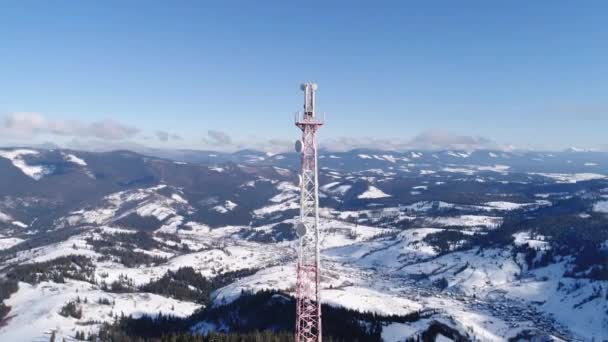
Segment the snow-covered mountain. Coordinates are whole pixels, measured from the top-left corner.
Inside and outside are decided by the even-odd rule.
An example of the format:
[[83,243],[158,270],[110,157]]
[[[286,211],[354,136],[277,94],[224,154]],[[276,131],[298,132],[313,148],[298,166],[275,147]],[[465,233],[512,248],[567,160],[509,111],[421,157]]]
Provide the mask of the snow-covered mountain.
[[[562,153],[478,151],[426,151],[390,152],[360,150],[340,153],[323,152],[320,157],[322,223],[323,301],[330,306],[375,313],[381,317],[379,336],[385,341],[402,341],[433,332],[454,339],[493,341],[544,338],[559,340],[608,340],[608,153],[567,151]],[[117,315],[156,315],[160,313],[189,318],[192,330],[200,332],[235,330],[221,308],[242,304],[242,294],[273,290],[288,300],[294,289],[295,237],[292,227],[298,207],[297,171],[300,163],[295,154],[269,155],[254,151],[234,153],[179,151],[153,157],[126,151],[100,153],[19,148],[0,150],[0,300],[0,341],[47,341],[51,335],[68,340],[98,331],[103,322],[112,322]],[[358,319],[361,325],[370,324],[363,316]],[[254,328],[281,328],[279,324]]]
[[[515,151],[480,150],[470,151],[457,151],[453,150],[437,151],[425,151],[415,150],[399,152],[395,151],[367,150],[359,149],[345,152],[336,152],[321,150],[319,157],[324,167],[330,169],[338,169],[344,171],[360,171],[377,168],[394,170],[401,172],[421,173],[427,170],[456,169],[464,169],[474,172],[493,170],[499,170],[526,173],[573,174],[579,173],[583,174],[602,173],[608,172],[608,153],[571,149],[559,152]],[[226,153],[210,151],[195,151],[185,150],[175,151],[149,150],[147,154],[165,158],[187,162],[208,163],[234,162],[240,164],[263,165],[271,165],[293,169],[298,169],[300,160],[296,153],[270,154],[256,151],[246,150],[233,153]]]

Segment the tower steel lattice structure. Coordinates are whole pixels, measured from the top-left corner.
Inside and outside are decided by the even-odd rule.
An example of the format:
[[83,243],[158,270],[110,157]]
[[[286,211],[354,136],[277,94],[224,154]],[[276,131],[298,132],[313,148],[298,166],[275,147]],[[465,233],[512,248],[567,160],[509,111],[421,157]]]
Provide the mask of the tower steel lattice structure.
[[300,87],[304,92],[304,112],[296,114],[295,125],[302,130],[302,139],[296,142],[296,151],[301,154],[300,197],[300,214],[296,229],[299,239],[296,293],[297,304],[296,309],[296,342],[322,342],[320,290],[319,225],[318,202],[318,178],[316,133],[324,123],[322,119],[316,118],[315,107],[315,93],[318,87],[316,83],[305,83]]

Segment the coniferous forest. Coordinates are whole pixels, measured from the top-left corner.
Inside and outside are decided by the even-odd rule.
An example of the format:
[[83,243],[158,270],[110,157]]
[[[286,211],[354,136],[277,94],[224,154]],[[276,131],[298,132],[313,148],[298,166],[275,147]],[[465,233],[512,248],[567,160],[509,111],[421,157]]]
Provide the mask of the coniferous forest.
[[[86,335],[82,333],[77,334],[78,339],[90,341],[132,342],[148,341],[153,342],[201,342],[214,341],[265,342],[284,342],[293,341],[293,327],[295,320],[295,302],[292,298],[275,291],[264,291],[254,294],[244,293],[232,303],[203,309],[186,318],[180,318],[166,315],[146,316],[137,319],[126,316],[117,317],[112,324],[103,324],[98,333]],[[417,312],[404,316],[384,316],[372,313],[363,313],[352,310],[322,305],[324,341],[365,342],[380,341],[382,326],[394,322],[413,322],[434,314],[426,311]],[[446,330],[440,323],[422,337],[434,338],[438,333],[452,335],[457,341],[463,338],[454,331]],[[203,335],[202,321],[205,325],[222,326],[220,330]]]

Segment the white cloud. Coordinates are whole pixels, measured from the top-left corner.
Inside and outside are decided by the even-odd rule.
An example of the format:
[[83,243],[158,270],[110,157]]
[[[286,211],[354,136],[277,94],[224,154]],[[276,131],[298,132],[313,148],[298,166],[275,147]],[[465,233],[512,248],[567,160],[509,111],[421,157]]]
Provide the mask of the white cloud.
[[[138,136],[139,128],[125,125],[112,120],[106,120],[89,123],[78,121],[50,119],[38,113],[18,112],[0,118],[0,136],[6,140],[20,140],[29,139],[41,135],[61,136],[95,141],[96,149],[100,149],[100,145],[104,142],[109,146],[117,147],[122,146],[125,141]],[[390,150],[402,151],[411,149],[426,150],[440,150],[444,149],[467,150],[485,149],[512,150],[511,146],[504,146],[482,136],[460,135],[443,131],[431,130],[419,134],[411,138],[344,137],[328,138],[320,134],[320,147],[333,151],[344,151],[361,148],[367,149]],[[221,151],[233,151],[245,149],[252,149],[275,153],[293,151],[293,142],[297,136],[292,139],[284,139],[251,137],[244,139],[235,139],[223,131],[210,129],[202,140],[203,144],[202,148]],[[180,135],[163,130],[157,130],[155,134],[156,140],[163,143],[172,141],[183,140]],[[89,145],[80,141],[81,145]],[[199,148],[199,146],[193,146],[189,148]]]
[[[332,151],[348,151],[354,149],[369,149],[403,151],[412,149],[427,150],[441,150],[445,149],[464,150],[490,149],[497,150],[513,150],[512,146],[503,146],[485,137],[460,135],[441,131],[427,131],[408,139],[401,138],[397,139],[366,137],[349,137],[327,138],[320,134],[320,147]],[[210,129],[203,141],[206,149],[216,149],[224,151],[232,151],[244,149],[252,149],[276,153],[293,151],[293,141],[298,137],[294,136],[294,140],[283,139],[269,139],[251,138],[243,140],[236,140],[225,132]]]
[[87,132],[86,136],[90,135],[102,139],[117,140],[129,138],[135,136],[139,132],[138,128],[126,126],[111,120],[105,120],[103,121],[94,122],[85,127],[84,132]]
[[243,140],[237,140],[232,138],[228,133],[217,130],[208,130],[207,136],[202,139],[206,149],[215,149],[223,151],[234,151],[246,149],[250,149],[268,152],[277,153],[289,151],[293,145],[293,141],[282,139],[278,139],[274,138],[268,139],[251,138]]
[[45,134],[61,136],[88,137],[106,140],[118,140],[127,139],[135,136],[140,131],[135,127],[127,126],[109,119],[89,123],[73,120],[60,120],[47,118],[38,113],[26,112],[17,112],[6,115],[1,121],[0,132],[3,136],[18,139],[28,139],[41,134]]
[[354,149],[368,149],[391,150],[401,150],[406,148],[406,141],[402,139],[389,139],[370,137],[349,137],[327,138],[323,138],[321,135],[320,140],[320,147],[326,149],[333,151],[348,151]]
[[392,139],[368,137],[342,137],[325,139],[321,138],[321,146],[329,150],[338,151],[346,151],[359,148],[369,149],[390,150],[399,151],[413,149],[426,150],[441,150],[445,149],[466,150],[486,149],[509,150],[513,147],[501,145],[485,137],[460,135],[442,131],[427,131],[417,135],[410,139],[398,138]]
[[261,140],[255,141],[246,145],[244,144],[241,145],[241,148],[248,148],[262,151],[266,152],[277,153],[289,152],[293,151],[294,141],[289,140],[285,139],[270,139],[266,140]]
[[229,147],[233,145],[232,137],[226,133],[221,131],[215,130],[208,130],[207,136],[203,138],[203,142],[208,146],[223,147]]
[[103,152],[121,150],[129,150],[131,151],[145,154],[154,149],[130,140],[112,140],[114,141],[95,139],[79,139],[75,138],[65,143],[63,147],[75,150],[98,152]]
[[157,139],[162,142],[167,142],[170,140],[180,140],[183,138],[179,135],[174,133],[170,133],[166,131],[165,131],[160,130],[155,132]]
[[158,139],[159,140],[163,142],[167,142],[169,139],[169,133],[165,131],[158,131],[157,130],[156,135]]
[[468,150],[485,149],[505,149],[505,147],[498,144],[490,139],[479,136],[475,136],[459,135],[442,131],[426,131],[416,136],[409,141],[408,144],[410,148],[431,150],[446,149]]

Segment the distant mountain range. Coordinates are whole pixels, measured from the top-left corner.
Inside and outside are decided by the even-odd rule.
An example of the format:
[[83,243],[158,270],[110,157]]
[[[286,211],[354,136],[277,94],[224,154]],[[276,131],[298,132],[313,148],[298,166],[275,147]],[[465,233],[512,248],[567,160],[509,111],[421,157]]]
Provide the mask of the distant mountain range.
[[[523,150],[519,151],[481,150],[468,151],[460,150],[420,150],[392,151],[368,149],[356,149],[344,152],[337,152],[319,149],[319,157],[323,160],[323,166],[327,168],[346,168],[350,170],[361,170],[365,168],[399,166],[406,165],[412,168],[448,166],[460,165],[465,166],[475,165],[484,166],[505,165],[515,172],[583,173],[608,172],[608,152],[597,151],[574,148],[569,148],[562,151],[539,151]],[[229,162],[257,165],[270,165],[282,167],[299,168],[299,156],[295,153],[272,153],[254,150],[241,150],[234,152],[226,152],[206,150],[157,149],[140,147],[132,153],[191,163],[215,164]],[[52,146],[41,148],[30,148],[36,150],[62,150],[60,148]],[[77,153],[95,153],[83,151],[63,149]],[[5,147],[9,150],[17,148]],[[107,153],[113,151],[103,151]]]
[[[505,165],[515,172],[583,173],[608,172],[608,152],[600,152],[571,149],[560,152],[545,152],[531,151],[509,152],[494,150],[478,150],[470,152],[454,150],[434,151],[414,150],[397,152],[393,151],[359,149],[346,152],[332,152],[324,150],[319,150],[319,156],[323,161],[323,167],[333,169],[345,169],[351,171],[380,167],[405,167],[414,171],[426,168],[433,168],[455,166],[486,166]],[[287,153],[273,154],[252,150],[244,150],[232,153],[209,151],[187,150],[149,150],[147,154],[159,157],[185,162],[212,163],[233,162],[242,164],[269,165],[298,169],[299,158],[296,153]]]

